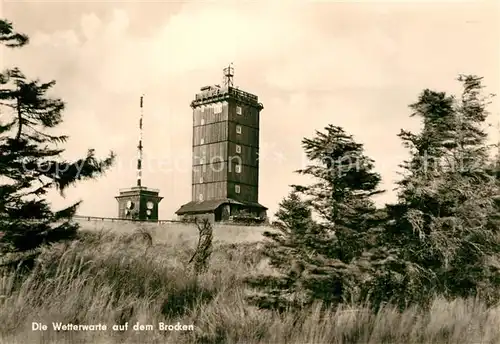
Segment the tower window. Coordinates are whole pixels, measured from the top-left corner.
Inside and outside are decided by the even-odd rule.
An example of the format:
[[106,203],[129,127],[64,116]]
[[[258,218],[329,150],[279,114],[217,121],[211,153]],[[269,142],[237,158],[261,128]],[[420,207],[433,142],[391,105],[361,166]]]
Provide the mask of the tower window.
[[201,111],[203,114],[205,107],[203,104],[201,107]]
[[203,125],[205,124],[205,121],[202,117],[201,122],[200,124]]
[[204,157],[200,157],[200,164],[204,164],[205,162],[205,161]]
[[242,108],[240,106],[236,106],[236,114],[241,115],[242,113]]
[[240,189],[240,185],[235,185],[235,191],[238,195],[239,194],[241,190]]
[[199,182],[201,183],[205,182],[204,181],[203,177],[200,177]]
[[220,103],[218,103],[214,105],[214,114],[218,114],[222,112],[222,104]]
[[135,205],[133,201],[129,200],[128,202],[127,200],[126,207],[129,210],[135,209],[134,208]]
[[202,144],[203,146],[204,142],[204,138],[201,138],[200,140],[200,144]]
[[239,125],[237,125],[236,128],[236,132],[237,134],[241,134],[242,132],[242,127]]
[[241,165],[237,164],[239,165],[236,165],[235,169],[236,173],[241,173]]
[[241,146],[240,145],[236,145],[236,153],[240,154],[241,152]]

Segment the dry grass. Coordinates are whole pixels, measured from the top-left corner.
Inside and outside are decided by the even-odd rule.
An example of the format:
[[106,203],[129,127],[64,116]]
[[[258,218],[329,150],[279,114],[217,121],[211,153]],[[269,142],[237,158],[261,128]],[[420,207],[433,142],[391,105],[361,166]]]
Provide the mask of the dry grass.
[[[319,305],[298,314],[290,313],[282,315],[254,308],[246,302],[247,289],[242,278],[268,269],[257,250],[257,243],[236,244],[224,243],[219,232],[215,229],[215,239],[222,241],[215,245],[209,270],[196,278],[185,265],[196,246],[195,237],[175,235],[154,231],[152,245],[145,236],[131,236],[126,233],[86,233],[81,240],[68,245],[57,245],[45,251],[36,269],[30,276],[22,278],[14,272],[5,273],[0,280],[0,343],[16,344],[43,343],[245,343],[340,343],[500,343],[500,308],[488,309],[473,300],[457,300],[452,302],[436,299],[430,312],[422,312],[415,308],[399,313],[391,308],[384,309],[375,315],[365,309],[346,307],[325,313],[319,311]],[[49,325],[58,321],[77,324],[108,324],[108,331],[72,331],[68,332],[32,331],[31,322],[39,322]],[[194,325],[194,331],[135,331],[129,328],[137,322],[156,325],[160,323]],[[129,322],[128,331],[113,331],[111,325]],[[256,231],[252,227],[241,231]]]

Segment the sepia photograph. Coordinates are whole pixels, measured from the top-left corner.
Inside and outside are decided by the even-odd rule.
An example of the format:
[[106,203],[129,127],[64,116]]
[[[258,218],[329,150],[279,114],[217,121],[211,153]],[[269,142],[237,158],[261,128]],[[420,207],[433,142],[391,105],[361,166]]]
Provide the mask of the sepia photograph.
[[493,0],[455,1],[213,0],[0,0],[0,344],[452,344],[500,344],[500,101],[500,2]]

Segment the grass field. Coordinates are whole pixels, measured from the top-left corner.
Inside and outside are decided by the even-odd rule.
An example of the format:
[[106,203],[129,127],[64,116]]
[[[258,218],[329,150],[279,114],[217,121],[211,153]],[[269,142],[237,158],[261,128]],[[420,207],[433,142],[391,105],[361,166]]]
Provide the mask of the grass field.
[[[137,227],[130,225],[115,226],[113,233],[99,231],[109,223],[89,223],[81,225],[87,230],[80,240],[68,245],[57,245],[44,251],[36,268],[26,279],[13,272],[4,273],[0,280],[0,343],[16,344],[47,343],[244,343],[440,343],[500,343],[500,308],[488,309],[473,300],[457,300],[449,302],[437,298],[430,311],[424,312],[412,307],[402,314],[391,308],[383,309],[376,315],[363,308],[346,307],[325,313],[319,312],[317,305],[298,314],[290,313],[281,315],[268,311],[260,310],[248,304],[246,297],[250,291],[243,281],[245,277],[262,273],[272,273],[258,250],[263,228],[221,226],[214,229],[216,243],[208,272],[196,278],[187,265],[195,247],[197,230],[194,226],[174,224],[147,228],[153,233],[153,245],[132,234]],[[86,325],[96,324],[107,325],[107,331],[52,331],[52,322]],[[186,325],[186,330],[159,330],[159,323]],[[131,327],[136,323],[154,325],[152,330],[135,330]],[[48,331],[32,331],[32,322],[48,325]],[[127,330],[113,330],[112,325],[127,324]]]

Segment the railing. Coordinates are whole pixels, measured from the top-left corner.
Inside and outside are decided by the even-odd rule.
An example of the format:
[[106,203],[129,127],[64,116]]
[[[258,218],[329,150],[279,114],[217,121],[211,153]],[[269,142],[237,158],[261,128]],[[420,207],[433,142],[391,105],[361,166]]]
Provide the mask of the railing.
[[141,187],[137,186],[135,187],[127,188],[123,188],[119,189],[119,192],[127,192],[141,190],[153,192],[155,192],[159,193],[160,190],[158,189],[151,188],[140,186]]
[[156,223],[160,224],[165,223],[182,223],[185,221],[177,220],[148,220],[128,219],[118,218],[104,217],[86,216],[80,215],[76,215],[72,217],[74,218],[72,219],[82,220],[93,221],[114,222],[137,222]]
[[195,100],[198,101],[214,97],[221,96],[228,93],[228,88],[223,88],[211,87],[206,90],[202,90],[204,91],[195,95]]
[[[166,220],[148,220],[126,219],[121,218],[101,217],[90,216],[78,215],[73,216],[73,220],[93,221],[98,222],[96,221],[105,222],[122,222],[120,223],[129,222],[145,223],[164,224],[172,223],[187,224],[192,224],[192,222],[179,220],[172,220],[174,219]],[[263,226],[267,226],[265,224],[249,223],[219,222],[218,221],[217,225],[249,226],[250,227]]]
[[258,102],[258,98],[257,96],[241,90],[234,88],[218,88],[214,87],[207,90],[205,90],[201,93],[195,95],[195,101],[200,101],[214,97],[217,97],[229,94],[234,96],[238,98],[241,98],[249,100],[253,102]]
[[258,97],[249,93],[238,89],[232,88],[228,89],[230,90],[229,93],[234,95],[238,97],[247,98],[256,102],[258,102]]

